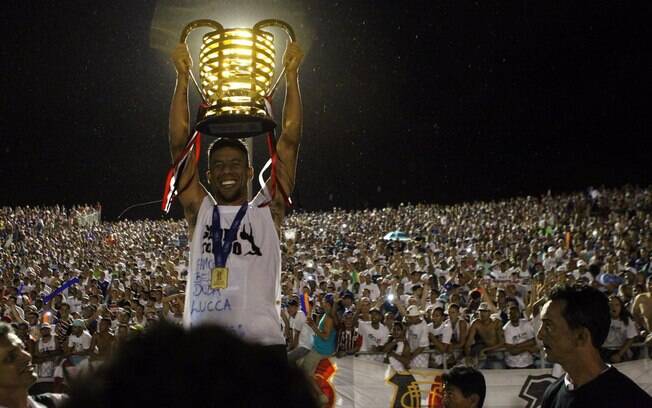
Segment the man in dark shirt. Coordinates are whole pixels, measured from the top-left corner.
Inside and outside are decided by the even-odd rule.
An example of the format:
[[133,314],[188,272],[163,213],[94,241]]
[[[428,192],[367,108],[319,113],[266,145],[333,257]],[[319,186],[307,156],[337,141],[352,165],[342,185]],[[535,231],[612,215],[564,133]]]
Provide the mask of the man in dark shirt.
[[652,397],[614,367],[606,365],[600,357],[599,349],[608,335],[610,324],[609,304],[606,296],[597,290],[589,287],[581,288],[561,286],[553,290],[542,310],[542,324],[537,336],[543,343],[547,361],[559,363],[567,373],[548,387],[544,394],[542,407],[546,408],[577,407],[652,407]]

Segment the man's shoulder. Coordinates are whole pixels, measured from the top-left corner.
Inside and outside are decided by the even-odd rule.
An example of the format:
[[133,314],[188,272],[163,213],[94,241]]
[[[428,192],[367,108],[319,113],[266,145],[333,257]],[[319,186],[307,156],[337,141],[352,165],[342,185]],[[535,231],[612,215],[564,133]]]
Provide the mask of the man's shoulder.
[[551,407],[555,407],[554,403],[557,399],[557,396],[562,389],[563,391],[564,384],[563,386],[564,379],[563,375],[557,379],[545,389],[542,399],[542,407],[545,408]]
[[650,404],[646,406],[652,406],[652,397],[629,377],[617,369],[617,368],[613,366],[602,375],[605,384],[609,384],[609,387],[612,387],[625,397],[629,397],[633,401],[644,401]]
[[302,311],[297,311],[296,315],[293,318],[293,322],[294,320],[295,324],[299,323],[300,324],[305,322],[306,321],[306,317]]

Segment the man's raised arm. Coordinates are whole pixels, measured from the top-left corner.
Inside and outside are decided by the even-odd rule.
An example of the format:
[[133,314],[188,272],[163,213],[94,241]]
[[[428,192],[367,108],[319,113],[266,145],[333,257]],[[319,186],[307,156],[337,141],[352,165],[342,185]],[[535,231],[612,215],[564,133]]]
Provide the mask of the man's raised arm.
[[[291,42],[288,46],[283,59],[286,81],[286,93],[283,111],[282,132],[276,147],[279,160],[277,170],[277,180],[287,195],[291,194],[294,188],[295,176],[298,153],[302,131],[302,105],[298,81],[298,70],[303,58],[303,52],[296,42]],[[283,195],[277,192],[270,207],[278,232],[285,213],[285,205]]]
[[[189,75],[192,63],[185,43],[180,43],[175,48],[171,55],[177,74],[176,84],[170,107],[169,120],[169,144],[173,163],[183,150],[190,136],[188,130],[189,126],[188,91]],[[192,237],[198,211],[203,199],[206,194],[199,182],[198,167],[194,159],[190,156],[177,184],[179,188],[179,200],[183,207],[185,217],[189,225],[189,237]]]

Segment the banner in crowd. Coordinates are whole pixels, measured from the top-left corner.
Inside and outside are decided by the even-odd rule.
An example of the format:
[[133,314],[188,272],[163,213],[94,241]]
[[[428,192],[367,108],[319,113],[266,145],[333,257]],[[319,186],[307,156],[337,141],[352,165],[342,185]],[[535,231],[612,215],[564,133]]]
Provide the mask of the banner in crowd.
[[[321,388],[331,401],[330,407],[355,408],[371,407],[406,408],[442,408],[442,370],[428,369],[411,370],[407,372],[396,372],[387,365],[361,358],[362,357],[322,360],[317,371]],[[488,408],[497,407],[525,407],[532,408],[540,406],[542,394],[548,385],[555,380],[550,369],[519,369],[515,370],[482,370],[487,386],[487,393],[484,406]],[[648,359],[615,364],[618,369],[633,380],[648,393],[652,395],[652,360]]]

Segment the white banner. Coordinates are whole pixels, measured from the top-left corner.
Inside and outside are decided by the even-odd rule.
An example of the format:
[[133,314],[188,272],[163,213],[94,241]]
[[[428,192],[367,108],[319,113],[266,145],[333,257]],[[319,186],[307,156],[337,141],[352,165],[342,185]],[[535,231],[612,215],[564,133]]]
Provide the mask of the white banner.
[[[331,399],[330,407],[355,408],[383,407],[394,408],[436,408],[441,406],[441,376],[444,370],[426,369],[414,370],[398,373],[385,364],[367,360],[361,357],[338,358],[322,361],[317,371],[319,377],[328,381],[322,381],[322,389]],[[555,380],[550,369],[516,369],[514,370],[482,370],[487,386],[487,393],[484,406],[488,408],[499,407],[540,407],[540,398],[547,385]],[[615,366],[652,396],[652,360],[646,359],[616,364]]]

